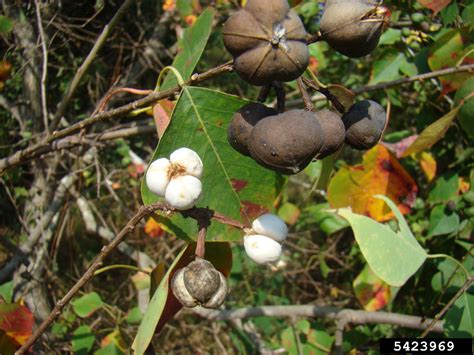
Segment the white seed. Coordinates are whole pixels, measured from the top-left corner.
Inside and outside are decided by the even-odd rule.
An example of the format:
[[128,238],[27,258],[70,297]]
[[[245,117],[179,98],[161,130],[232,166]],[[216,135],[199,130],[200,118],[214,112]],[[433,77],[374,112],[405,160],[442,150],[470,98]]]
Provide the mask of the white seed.
[[171,166],[171,162],[165,158],[161,158],[151,163],[146,173],[146,183],[150,191],[159,196],[164,197],[166,192],[166,189],[170,181],[170,177],[169,174]]
[[184,281],[184,273],[185,269],[183,268],[176,272],[172,279],[171,284],[172,291],[174,295],[183,306],[190,308],[197,306],[198,302],[190,295],[185,286]]
[[224,302],[227,295],[228,289],[226,279],[224,275],[220,272],[219,271],[220,285],[220,286],[216,293],[204,304],[203,303],[203,307],[212,309],[216,309],[220,307]]
[[184,210],[192,208],[196,203],[200,197],[202,192],[202,185],[201,181],[197,178],[193,176],[187,175],[179,176],[171,180],[166,190],[165,198],[168,204],[175,209]]
[[273,214],[264,214],[253,221],[252,225],[252,229],[257,233],[271,238],[278,242],[283,242],[287,237],[288,229],[284,221],[277,216]]
[[201,178],[203,171],[203,165],[202,161],[199,156],[196,152],[188,148],[180,148],[172,153],[170,156],[170,161],[174,164],[178,165],[184,168],[187,175],[190,175],[199,178]]
[[278,260],[282,253],[282,249],[280,244],[274,240],[268,237],[261,235],[250,235],[244,237],[244,244],[245,250],[248,256],[254,261],[259,264],[265,264],[274,262]]

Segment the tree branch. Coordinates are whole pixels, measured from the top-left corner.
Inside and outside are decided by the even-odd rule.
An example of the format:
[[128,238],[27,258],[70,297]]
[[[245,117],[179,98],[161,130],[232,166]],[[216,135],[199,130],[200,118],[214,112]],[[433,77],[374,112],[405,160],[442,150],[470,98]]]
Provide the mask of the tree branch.
[[[138,108],[150,105],[160,100],[175,96],[181,89],[180,85],[176,87],[163,91],[153,93],[141,99],[132,102],[128,104],[112,110],[97,114],[59,131],[55,131],[45,137],[38,143],[19,151],[7,157],[0,160],[0,176],[9,168],[19,165],[30,159],[31,156],[39,156],[38,152],[45,150],[51,143],[59,139],[69,136],[78,131],[100,122],[123,116]],[[214,77],[233,70],[232,62],[229,62],[209,70],[201,74],[195,74],[189,79],[185,81],[184,86],[195,85]]]

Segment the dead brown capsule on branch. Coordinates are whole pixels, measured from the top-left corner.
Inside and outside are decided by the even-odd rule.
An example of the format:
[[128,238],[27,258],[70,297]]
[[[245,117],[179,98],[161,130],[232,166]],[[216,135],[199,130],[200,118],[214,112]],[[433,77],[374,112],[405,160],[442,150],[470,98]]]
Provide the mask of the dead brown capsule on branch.
[[232,147],[243,155],[250,156],[250,153],[248,147],[248,143],[251,132],[255,125],[262,119],[266,117],[278,114],[277,111],[260,103],[250,103],[239,109],[234,115],[228,127],[227,134],[229,143]]
[[320,25],[321,38],[327,42],[330,46],[340,53],[349,57],[361,57],[366,55],[373,51],[377,46],[385,24],[388,20],[389,10],[382,6],[378,6],[374,1],[364,0],[327,0]]
[[253,85],[263,86],[275,81],[287,82],[298,78],[307,68],[309,60],[309,53],[306,43],[307,34],[302,22],[296,13],[291,10],[286,0],[248,0],[245,7],[231,16],[224,25],[224,45],[234,58],[234,69],[244,80]]
[[313,112],[302,110],[292,110],[281,114],[265,118],[256,124],[252,131],[249,143],[249,148],[252,158],[263,166],[284,174],[296,174],[305,168],[319,151],[323,144],[322,128],[316,119]]
[[345,141],[353,148],[359,150],[367,150],[377,145],[381,138],[387,124],[387,116],[383,107],[374,101],[364,100],[353,105],[349,110],[342,118],[344,124],[346,129],[346,137]]
[[336,152],[341,148],[344,143],[345,136],[346,132],[345,127],[340,116],[336,113],[329,110],[326,109],[315,112],[316,119],[321,126],[323,134],[323,144],[321,148],[317,154],[315,158],[322,159]]
[[206,260],[198,258],[187,266],[177,271],[173,277],[171,287],[174,295],[183,306],[190,308],[200,305],[206,308],[216,309],[222,305],[225,299],[228,290],[226,280],[223,274],[214,268],[212,264]]

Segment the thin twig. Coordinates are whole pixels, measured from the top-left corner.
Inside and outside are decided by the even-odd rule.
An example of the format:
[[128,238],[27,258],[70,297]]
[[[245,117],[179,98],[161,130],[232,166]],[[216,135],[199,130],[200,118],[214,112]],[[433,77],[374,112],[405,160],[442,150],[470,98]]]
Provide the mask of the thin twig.
[[433,329],[439,321],[451,308],[457,300],[459,298],[464,294],[474,281],[474,276],[472,276],[468,278],[468,279],[463,286],[463,287],[460,288],[456,294],[446,305],[434,318],[430,323],[429,325],[420,336],[420,338],[424,338],[425,336],[429,334],[429,332],[433,330]]
[[[152,214],[156,211],[182,213],[184,216],[194,218],[200,223],[201,231],[205,225],[204,236],[211,219],[214,219],[215,213],[209,209],[203,208],[195,208],[185,211],[179,211],[171,208],[163,203],[158,202],[147,206],[142,206],[136,214],[131,218],[127,224],[107,246],[103,247],[101,251],[92,264],[71,289],[66,294],[62,299],[58,301],[50,314],[40,325],[33,334],[21,347],[15,354],[20,355],[25,353],[47,329],[56,318],[60,315],[62,310],[72,299],[77,293],[94,275],[97,270],[102,266],[104,259],[124,241],[126,237],[138,224],[144,217]],[[234,226],[245,227],[237,221],[219,214],[217,219],[222,223],[229,222],[229,225]]]
[[127,10],[134,1],[135,0],[126,0],[121,6],[108,24],[106,25],[97,39],[93,47],[84,61],[77,71],[62,100],[58,107],[51,125],[51,131],[54,131],[58,126],[61,119],[65,112],[66,108],[69,103],[85,73],[86,73],[96,57],[99,51],[105,43],[112,30],[127,12]]
[[[153,93],[141,99],[132,102],[128,104],[115,109],[100,113],[76,123],[62,130],[56,131],[45,137],[38,143],[19,151],[7,157],[0,160],[0,176],[9,168],[19,165],[30,159],[32,155],[38,156],[37,153],[44,149],[56,140],[69,136],[81,130],[100,122],[123,116],[138,108],[152,104],[163,99],[169,98],[174,96],[183,89],[179,86],[176,87],[163,91]],[[185,81],[184,86],[194,85],[222,74],[233,70],[232,62],[229,62],[209,70],[201,74],[195,74],[189,79]]]

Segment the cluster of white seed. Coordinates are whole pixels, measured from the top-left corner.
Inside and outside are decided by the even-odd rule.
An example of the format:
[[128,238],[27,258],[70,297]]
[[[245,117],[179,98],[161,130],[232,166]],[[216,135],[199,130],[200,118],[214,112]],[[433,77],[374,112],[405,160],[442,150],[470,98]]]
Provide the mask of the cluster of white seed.
[[202,190],[202,184],[200,180],[203,173],[203,164],[198,154],[194,151],[188,148],[180,148],[172,153],[169,159],[165,158],[161,158],[150,164],[146,174],[146,183],[149,190],[160,197],[164,197],[167,203],[172,207],[179,210],[185,210],[194,207],[201,196]]
[[254,261],[259,264],[264,264],[276,262],[280,258],[282,251],[281,243],[287,238],[288,229],[284,221],[274,214],[264,214],[252,222],[252,229],[250,233],[244,237],[244,245],[247,255]]

